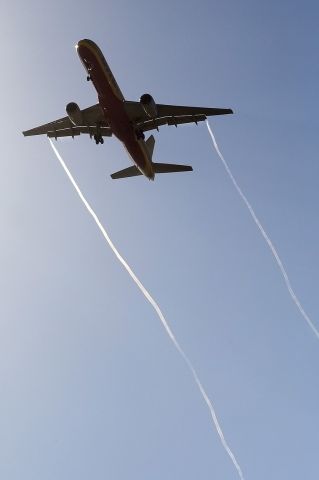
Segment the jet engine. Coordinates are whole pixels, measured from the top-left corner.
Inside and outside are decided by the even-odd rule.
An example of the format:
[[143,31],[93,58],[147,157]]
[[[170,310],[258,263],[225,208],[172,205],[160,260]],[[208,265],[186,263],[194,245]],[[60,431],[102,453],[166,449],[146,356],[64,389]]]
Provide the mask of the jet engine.
[[141,96],[140,101],[144,111],[149,118],[155,118],[157,115],[157,107],[155,102],[153,98],[150,94],[146,93]]
[[72,102],[71,102],[67,104],[66,108],[66,112],[70,120],[74,125],[79,126],[83,124],[83,120],[82,113],[79,107],[76,103]]

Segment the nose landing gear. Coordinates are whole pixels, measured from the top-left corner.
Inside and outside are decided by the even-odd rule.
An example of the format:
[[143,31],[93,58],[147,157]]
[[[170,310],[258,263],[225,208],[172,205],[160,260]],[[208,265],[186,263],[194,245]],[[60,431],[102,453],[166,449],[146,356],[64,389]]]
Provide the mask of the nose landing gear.
[[87,80],[88,81],[92,80],[91,73],[93,69],[91,65],[89,64],[88,63],[87,70],[88,73]]

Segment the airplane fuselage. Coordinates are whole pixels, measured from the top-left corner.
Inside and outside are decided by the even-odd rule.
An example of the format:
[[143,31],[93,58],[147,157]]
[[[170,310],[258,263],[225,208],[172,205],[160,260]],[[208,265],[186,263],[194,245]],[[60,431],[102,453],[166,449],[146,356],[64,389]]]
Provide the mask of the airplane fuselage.
[[147,178],[154,180],[151,156],[144,139],[138,139],[135,129],[130,120],[125,108],[125,99],[99,47],[91,40],[84,39],[78,42],[77,47],[78,54],[87,72],[88,76],[92,82],[97,92],[99,103],[102,109],[105,118],[115,136],[123,143],[129,155],[136,166]]

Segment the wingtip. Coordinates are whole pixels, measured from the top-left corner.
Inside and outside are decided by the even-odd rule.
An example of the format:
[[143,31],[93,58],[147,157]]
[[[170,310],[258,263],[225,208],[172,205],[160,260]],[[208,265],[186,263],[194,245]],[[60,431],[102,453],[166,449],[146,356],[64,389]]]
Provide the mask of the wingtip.
[[22,131],[22,133],[24,137],[31,136],[32,136],[33,132],[32,130],[28,130],[26,131]]

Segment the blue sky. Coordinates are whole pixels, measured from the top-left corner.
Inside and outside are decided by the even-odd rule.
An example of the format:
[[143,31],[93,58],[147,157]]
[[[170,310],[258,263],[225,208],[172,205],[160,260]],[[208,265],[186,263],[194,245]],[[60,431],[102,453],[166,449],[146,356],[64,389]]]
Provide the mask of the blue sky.
[[[317,6],[315,2],[192,1],[148,2],[39,2],[30,0],[27,11],[23,2],[12,2],[2,9],[0,36],[2,43],[2,91],[0,205],[2,224],[0,286],[0,477],[10,480],[58,479],[188,479],[238,478],[210,422],[209,414],[188,371],[167,337],[155,313],[111,253],[66,178],[45,138],[23,138],[21,131],[62,116],[67,103],[74,100],[83,108],[96,102],[96,96],[73,47],[80,38],[90,38],[99,44],[127,100],[137,100],[143,92],[150,92],[157,102],[234,108],[235,115],[214,119],[211,123],[224,156],[278,250],[295,289],[309,315],[318,327],[318,175],[317,95],[318,63]],[[86,138],[58,143],[58,149],[117,246],[160,305],[178,339],[193,362],[213,402],[225,434],[243,470],[246,479],[287,478],[291,480],[318,477],[318,373],[319,345],[292,302],[272,256],[226,175],[204,126],[164,128],[156,136],[155,161],[193,164],[194,173],[158,176],[154,183],[142,178],[113,182],[108,175],[130,164],[123,147],[113,138],[98,147]]]

